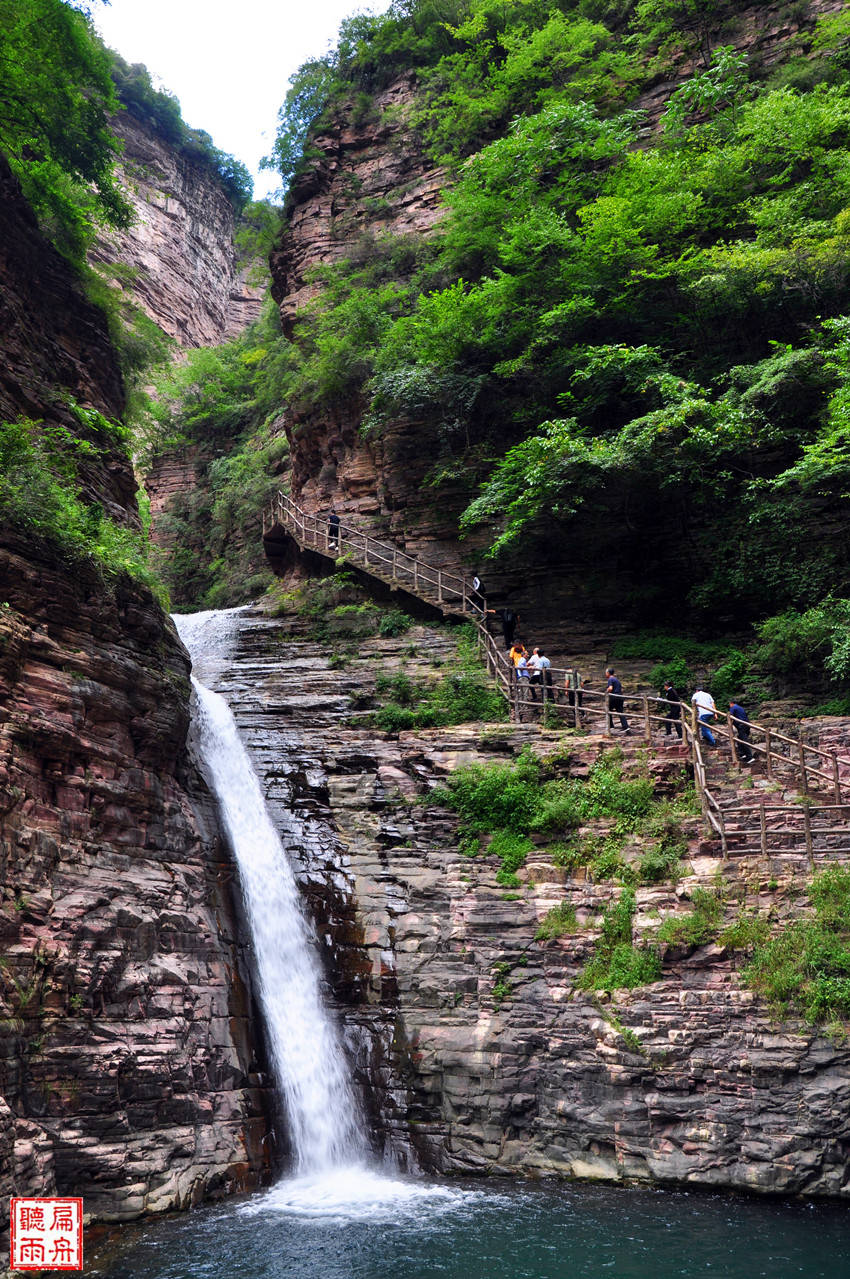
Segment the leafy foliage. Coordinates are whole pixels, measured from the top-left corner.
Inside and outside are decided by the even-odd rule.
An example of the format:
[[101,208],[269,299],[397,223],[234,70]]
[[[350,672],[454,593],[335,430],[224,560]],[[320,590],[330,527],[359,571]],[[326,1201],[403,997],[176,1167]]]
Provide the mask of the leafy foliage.
[[[508,709],[505,700],[484,673],[478,655],[474,635],[469,627],[459,630],[457,653],[450,670],[435,683],[416,684],[403,674],[391,677],[379,676],[375,686],[379,695],[389,694],[389,699],[374,716],[375,725],[384,731],[394,733],[417,727],[434,727],[477,721],[492,722],[507,719]],[[378,632],[383,635],[403,633],[397,629],[401,618],[408,627],[411,620],[399,610],[391,610],[378,621]]]
[[683,915],[667,915],[658,930],[657,940],[674,946],[700,946],[716,938],[722,918],[723,910],[723,901],[719,893],[698,887],[693,890],[692,900],[694,910]]
[[536,940],[548,940],[574,933],[578,930],[578,923],[575,909],[569,901],[563,901],[557,906],[550,909],[546,914],[541,922],[535,937]]
[[179,607],[217,607],[240,603],[262,593],[270,582],[270,573],[260,558],[260,516],[276,488],[289,441],[276,421],[280,400],[280,370],[283,357],[277,310],[269,305],[261,318],[234,341],[219,347],[190,350],[182,361],[164,367],[153,379],[152,393],[139,408],[134,426],[140,467],[146,468],[154,457],[182,451],[190,444],[198,450],[198,485],[192,493],[176,495],[160,520],[160,530],[172,548],[160,568]]
[[661,961],[656,951],[648,947],[634,947],[632,940],[632,920],[636,910],[636,901],[633,889],[624,887],[617,902],[603,912],[601,934],[591,959],[579,975],[578,986],[585,990],[630,988],[654,982],[661,977]]
[[113,168],[119,148],[108,121],[119,105],[109,73],[109,60],[85,13],[59,0],[0,0],[0,144],[43,226],[60,249],[79,263],[98,225],[128,226],[132,209],[116,183]]
[[96,445],[71,433],[67,428],[26,421],[0,423],[0,519],[9,526],[25,531],[29,537],[49,547],[52,553],[69,566],[85,566],[108,583],[126,574],[149,587],[166,603],[158,580],[148,565],[147,545],[142,537],[108,517],[99,505],[82,500],[78,475],[81,462],[98,454]]
[[[368,233],[350,259],[316,275],[321,291],[300,322],[288,359],[287,394],[305,412],[363,395],[367,429],[407,419],[437,458],[434,483],[486,480],[461,521],[462,531],[486,523],[493,553],[511,559],[545,544],[594,546],[600,559],[610,554],[634,586],[624,604],[636,616],[659,616],[671,597],[702,619],[721,609],[738,623],[850,593],[850,540],[844,520],[829,519],[824,536],[800,543],[793,531],[838,509],[848,485],[846,437],[850,355],[844,317],[848,242],[850,102],[845,75],[794,88],[776,71],[762,84],[722,35],[736,19],[726,0],[648,0],[635,4],[411,0],[346,28],[328,60],[304,69],[290,123],[300,138],[290,164],[309,164],[309,132],[402,66],[419,68],[418,125],[433,155],[454,165],[443,221],[416,255]],[[669,99],[662,137],[649,138],[628,102],[673,51],[685,47],[703,64]],[[821,21],[811,48],[837,49],[844,35]],[[729,692],[741,677],[740,662],[726,673]]]
[[834,867],[815,876],[808,891],[815,911],[813,917],[796,920],[775,936],[756,946],[750,963],[744,971],[744,980],[766,999],[780,1015],[800,1014],[810,1023],[850,1018],[850,870],[845,867]]

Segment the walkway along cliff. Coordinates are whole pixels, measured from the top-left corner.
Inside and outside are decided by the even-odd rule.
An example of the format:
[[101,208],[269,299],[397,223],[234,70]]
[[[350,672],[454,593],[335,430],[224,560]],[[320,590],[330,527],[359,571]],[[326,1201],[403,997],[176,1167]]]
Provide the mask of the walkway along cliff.
[[[340,671],[310,635],[304,619],[287,612],[278,619],[244,612],[232,661],[219,677],[273,805],[308,818],[309,837],[293,854],[326,947],[336,999],[357,1042],[357,1071],[383,1106],[374,1123],[388,1146],[438,1170],[544,1173],[826,1195],[846,1194],[850,1055],[845,1045],[795,1020],[775,1021],[739,977],[747,954],[715,939],[735,920],[759,913],[775,928],[799,915],[812,869],[848,865],[850,843],[843,807],[847,755],[802,751],[812,804],[797,800],[805,775],[782,741],[753,738],[763,758],[752,781],[731,764],[728,745],[707,758],[693,741],[709,824],[693,817],[680,878],[636,887],[631,933],[635,943],[652,943],[664,918],[688,920],[701,892],[716,898],[721,914],[708,941],[664,945],[660,978],[633,989],[584,990],[578,980],[600,937],[604,911],[623,894],[615,885],[560,865],[549,840],[535,838],[516,891],[504,892],[496,856],[464,857],[457,849],[457,819],[428,797],[460,763],[503,762],[525,745],[567,778],[586,778],[600,761],[621,757],[624,779],[648,774],[657,794],[676,794],[687,757],[655,740],[649,757],[637,739],[614,743],[603,732],[570,737],[534,722],[407,731],[392,737],[358,725],[350,711],[374,695],[376,673],[416,675],[452,642],[426,629],[396,640],[375,638]],[[551,910],[565,906],[574,912],[575,926],[551,940],[541,928]],[[839,803],[835,799],[832,758],[839,768]],[[292,671],[310,672],[293,686]]]

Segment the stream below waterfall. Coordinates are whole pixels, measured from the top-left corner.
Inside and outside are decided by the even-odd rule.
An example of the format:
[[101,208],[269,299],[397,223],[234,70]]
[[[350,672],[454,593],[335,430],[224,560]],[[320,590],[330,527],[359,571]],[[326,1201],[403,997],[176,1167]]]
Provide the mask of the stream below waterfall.
[[86,1273],[101,1279],[502,1279],[665,1279],[711,1276],[716,1279],[838,1278],[847,1274],[847,1209],[839,1205],[744,1199],[728,1196],[625,1189],[571,1183],[551,1186],[370,1180],[327,1177],[322,1194],[314,1184],[303,1199],[292,1182],[248,1197],[152,1223],[124,1228],[119,1242],[86,1266]]
[[[301,908],[296,882],[227,704],[196,679],[196,735],[238,866],[257,967],[257,981],[276,1079],[284,1104],[293,1148],[294,1170],[270,1189],[185,1214],[125,1227],[90,1258],[85,1271],[102,1279],[342,1279],[582,1279],[607,1274],[619,1279],[657,1279],[707,1275],[722,1279],[838,1276],[846,1271],[846,1210],[839,1205],[755,1200],[716,1195],[626,1189],[574,1183],[452,1182],[404,1177],[371,1166],[364,1123],[349,1085],[339,1029],[323,1006],[320,967],[310,926]],[[233,617],[210,613],[175,619],[192,657],[197,678],[222,667]]]

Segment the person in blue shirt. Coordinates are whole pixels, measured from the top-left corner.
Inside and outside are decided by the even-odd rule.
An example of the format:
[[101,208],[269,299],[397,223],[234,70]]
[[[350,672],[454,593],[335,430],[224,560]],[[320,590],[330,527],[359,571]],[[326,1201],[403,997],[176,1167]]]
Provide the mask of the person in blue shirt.
[[746,711],[737,701],[731,701],[728,706],[733,719],[733,725],[737,739],[737,752],[742,762],[748,764],[753,763],[756,757],[752,748],[749,744],[751,733],[750,722]]

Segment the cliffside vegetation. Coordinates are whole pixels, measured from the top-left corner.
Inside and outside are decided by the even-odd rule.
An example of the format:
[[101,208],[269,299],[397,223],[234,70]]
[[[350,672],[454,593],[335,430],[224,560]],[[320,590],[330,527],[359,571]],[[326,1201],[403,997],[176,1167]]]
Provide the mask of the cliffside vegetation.
[[[850,101],[850,14],[809,4],[754,6],[743,14],[723,0],[495,4],[494,0],[402,0],[381,17],[356,17],[343,24],[335,52],[304,67],[292,80],[273,157],[283,177],[299,180],[315,160],[311,139],[353,113],[368,114],[372,94],[402,71],[416,74],[416,125],[433,158],[450,168],[443,221],[427,240],[365,234],[350,260],[313,273],[319,296],[301,314],[284,359],[283,397],[301,414],[321,418],[355,395],[365,401],[364,429],[377,435],[388,421],[408,420],[435,459],[433,482],[466,480],[471,494],[458,533],[483,524],[491,533],[491,554],[507,563],[570,558],[574,539],[632,584],[618,605],[637,624],[685,617],[691,626],[732,629],[772,617],[763,638],[777,673],[787,644],[813,684],[846,686],[848,671],[833,623],[850,595],[848,525],[841,515],[848,478],[847,429],[850,344],[847,316]],[[758,47],[759,24],[782,32],[781,54],[768,66]],[[666,77],[660,117],[647,115],[640,98]],[[821,627],[814,652],[792,638],[816,622]]]
[[129,66],[119,55],[105,48],[91,24],[87,6],[77,0],[0,0],[0,144],[48,236],[79,266],[99,226],[126,227],[132,221],[132,209],[115,176],[115,164],[122,150],[109,122],[124,107],[150,126],[175,148],[212,167],[238,210],[251,200],[252,183],[246,167],[214,146],[206,132],[190,129],[182,119],[178,99],[153,87],[149,73],[142,65]]
[[212,138],[205,131],[191,128],[183,120],[178,99],[168,91],[155,89],[147,68],[141,64],[129,64],[113,50],[109,50],[110,71],[120,104],[176,151],[197,162],[203,163],[213,171],[238,213],[252,201],[253,182],[246,166],[214,145]]
[[111,78],[109,56],[96,37],[82,6],[51,0],[0,0],[0,144],[45,230],[64,253],[80,263],[98,225],[127,226],[133,213],[115,178],[114,165],[120,147],[108,124],[119,104]]
[[[252,183],[245,167],[215,147],[207,134],[187,127],[174,96],[154,89],[145,67],[127,65],[118,55],[106,49],[92,26],[88,6],[75,0],[0,0],[0,146],[43,232],[68,261],[85,294],[105,312],[136,426],[143,425],[148,402],[140,390],[154,366],[167,364],[171,341],[133,302],[125,288],[127,273],[119,264],[105,273],[90,266],[86,255],[99,231],[129,227],[134,213],[115,171],[123,149],[111,126],[116,116],[126,108],[180,152],[211,169],[238,211],[251,199]],[[68,388],[57,384],[52,403],[41,405],[47,419],[0,423],[0,518],[48,548],[65,564],[88,565],[107,580],[127,571],[166,597],[142,536],[108,518],[86,481],[86,464],[116,448],[132,451],[135,445],[132,431],[75,402]],[[244,456],[220,461],[221,487],[256,468],[268,474],[267,458],[258,463],[258,446],[253,442]],[[260,236],[268,236],[269,209],[254,205],[245,225],[246,253],[252,254]],[[256,410],[247,419],[252,428],[259,421]]]

